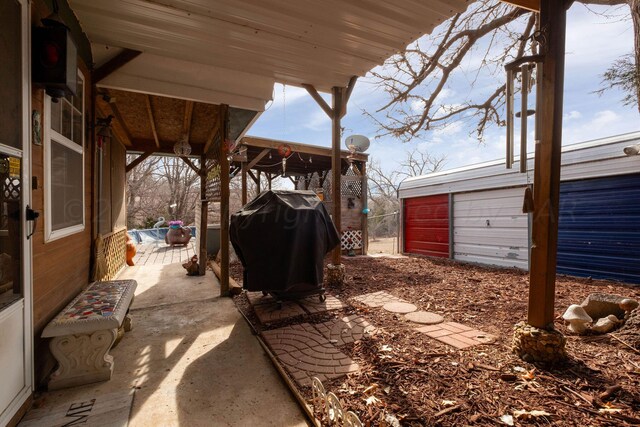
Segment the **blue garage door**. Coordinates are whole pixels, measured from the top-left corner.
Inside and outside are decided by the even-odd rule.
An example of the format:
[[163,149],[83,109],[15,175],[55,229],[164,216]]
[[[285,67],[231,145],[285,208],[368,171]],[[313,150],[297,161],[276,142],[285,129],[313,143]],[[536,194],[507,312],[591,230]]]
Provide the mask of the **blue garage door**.
[[640,283],[640,175],[636,174],[561,183],[560,210],[558,252],[558,273],[598,278],[615,279],[633,283]]

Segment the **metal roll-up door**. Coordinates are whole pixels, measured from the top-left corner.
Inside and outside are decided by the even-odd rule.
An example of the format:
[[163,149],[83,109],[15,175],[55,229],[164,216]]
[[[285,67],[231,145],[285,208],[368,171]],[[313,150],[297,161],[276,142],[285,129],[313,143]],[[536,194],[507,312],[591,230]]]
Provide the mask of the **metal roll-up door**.
[[615,279],[633,283],[640,283],[640,174],[629,175],[565,182],[561,183],[557,268],[558,273],[598,278]]
[[449,258],[449,194],[431,196],[404,199],[404,252],[410,253]]
[[501,189],[455,194],[453,200],[454,259],[485,264],[510,267],[528,268],[529,245],[528,215],[522,213],[524,187],[519,188]]

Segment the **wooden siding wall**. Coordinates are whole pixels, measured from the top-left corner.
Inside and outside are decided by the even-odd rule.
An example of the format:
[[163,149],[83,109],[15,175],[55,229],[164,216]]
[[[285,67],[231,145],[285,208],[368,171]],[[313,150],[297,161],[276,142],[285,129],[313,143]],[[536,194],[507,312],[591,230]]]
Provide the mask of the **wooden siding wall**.
[[[85,134],[85,176],[85,230],[69,236],[45,243],[44,238],[44,215],[46,215],[44,203],[44,145],[31,145],[32,153],[32,174],[37,180],[37,188],[32,188],[32,203],[35,210],[41,213],[33,238],[33,319],[34,335],[35,379],[36,385],[40,384],[54,367],[55,362],[48,349],[48,341],[39,338],[46,324],[89,282],[91,253],[92,191],[92,157],[93,149],[89,129]],[[91,123],[90,96],[91,90],[90,72],[81,59],[78,59],[79,67],[85,78],[85,123]],[[32,90],[32,109],[40,111],[44,128],[47,122],[44,116],[44,90],[34,86]],[[32,24],[36,25],[42,17],[50,12],[39,2],[33,2],[32,7]]]
[[[126,227],[125,185],[126,179],[125,175],[126,151],[125,147],[114,137],[110,140],[105,142],[102,154],[102,185],[98,232],[103,235],[117,231]],[[96,173],[98,170],[98,163],[96,163]],[[99,162],[99,155],[96,161]]]

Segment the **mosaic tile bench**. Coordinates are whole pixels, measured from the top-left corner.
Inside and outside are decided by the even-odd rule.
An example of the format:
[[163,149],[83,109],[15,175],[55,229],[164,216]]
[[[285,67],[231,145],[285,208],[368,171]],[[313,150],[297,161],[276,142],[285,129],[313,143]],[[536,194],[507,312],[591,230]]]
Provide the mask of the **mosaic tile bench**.
[[42,334],[42,338],[51,338],[50,347],[52,353],[58,362],[58,369],[52,374],[48,385],[50,390],[109,380],[113,371],[113,357],[108,354],[118,335],[118,329],[122,328],[126,331],[131,330],[131,321],[127,314],[132,301],[137,284],[135,280],[113,280],[115,281],[94,282],[77,296],[47,325]]

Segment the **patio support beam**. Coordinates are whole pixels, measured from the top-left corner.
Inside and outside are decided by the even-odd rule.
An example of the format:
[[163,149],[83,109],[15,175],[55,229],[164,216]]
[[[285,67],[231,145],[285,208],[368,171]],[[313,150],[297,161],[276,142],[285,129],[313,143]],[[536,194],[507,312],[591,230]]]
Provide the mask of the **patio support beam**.
[[182,139],[188,142],[190,139],[190,135],[194,102],[192,101],[185,101],[185,112],[183,124],[183,132]]
[[503,2],[508,4],[535,12],[540,12],[540,0],[500,0]]
[[241,167],[241,174],[242,178],[241,189],[241,200],[242,206],[246,205],[247,201],[247,164],[246,162],[242,162]]
[[342,118],[347,112],[347,105],[358,78],[358,76],[352,76],[348,84],[343,102],[343,106],[341,116]]
[[125,166],[125,172],[127,173],[131,171],[134,168],[141,163],[146,159],[154,153],[150,151],[148,151],[141,154],[129,164]]
[[254,173],[249,169],[247,169],[248,176],[249,175],[252,179],[253,181],[257,183],[258,179],[256,175],[254,175]]
[[[368,191],[368,183],[366,167],[366,162],[361,162],[361,174],[362,182],[361,197],[363,210],[367,207]],[[361,212],[362,217],[361,224],[362,235],[363,249],[363,255],[366,255],[368,252],[368,215]]]
[[145,97],[146,105],[150,123],[150,125],[154,139],[155,142],[157,147],[160,148],[160,144],[155,124],[155,120],[153,115],[153,111],[151,103],[151,100],[149,95],[145,95]]
[[[342,233],[341,222],[341,176],[342,172],[341,167],[341,119],[344,106],[345,92],[345,88],[341,87],[332,87],[332,109],[333,113],[332,122],[332,185],[331,198],[333,210],[333,221],[340,237]],[[332,253],[332,264],[336,267],[341,265],[341,246],[339,243]]]
[[270,149],[266,148],[265,148],[248,164],[247,169],[251,169],[256,166],[256,164],[266,156],[270,151]]
[[257,172],[256,190],[256,196],[260,194],[261,190],[261,180],[260,182],[261,176],[261,172],[259,169]]
[[[204,173],[207,174],[205,173],[207,172],[200,168],[197,168],[190,159],[185,156],[180,156],[180,157],[184,162],[186,164],[195,172],[200,176]],[[202,163],[202,164],[204,168],[204,163]]]
[[330,107],[313,86],[308,84],[301,85],[306,89],[309,94],[331,119],[334,115],[332,108]]
[[[206,273],[206,269],[208,261],[207,250],[208,209],[207,184],[206,155],[203,153],[200,157],[200,169],[194,169],[199,172],[200,180],[201,197],[200,212],[200,221],[199,250],[199,275],[203,277]],[[181,157],[190,167],[195,168],[195,166],[185,157]]]
[[[342,233],[341,226],[341,176],[342,172],[341,155],[341,119],[346,112],[346,103],[354,88],[358,76],[353,76],[350,80],[347,87],[332,87],[332,105],[330,108],[314,87],[310,85],[302,85],[318,104],[322,108],[332,121],[332,146],[331,150],[332,156],[332,185],[331,198],[333,210],[332,211],[332,218],[339,235]],[[338,282],[342,282],[343,278],[343,272],[338,267],[342,268],[341,263],[341,247],[339,244],[332,252],[331,262],[338,273],[336,277]]]
[[219,120],[216,120],[208,137],[205,144],[204,149],[203,151],[205,155],[207,155],[219,130],[220,124]]
[[545,125],[540,127],[540,134],[535,146],[534,185],[534,208],[533,217],[528,318],[528,323],[536,328],[549,329],[553,328],[558,230],[560,178],[564,77],[564,69],[566,26],[566,8],[572,2],[565,0],[540,0],[540,26],[546,35],[547,44],[541,47],[544,58],[542,69],[542,79],[538,91],[541,108],[537,113],[538,120]]
[[142,52],[125,48],[124,50],[92,72],[92,83],[97,84],[141,54]]
[[221,289],[221,296],[225,296],[229,295],[229,225],[229,197],[230,193],[229,182],[229,162],[227,158],[227,148],[224,142],[228,136],[228,105],[221,105],[219,111],[220,116],[219,121],[220,136],[221,138],[219,159],[221,187],[220,214],[220,244],[221,260],[220,264],[221,270],[221,277],[220,281]]

